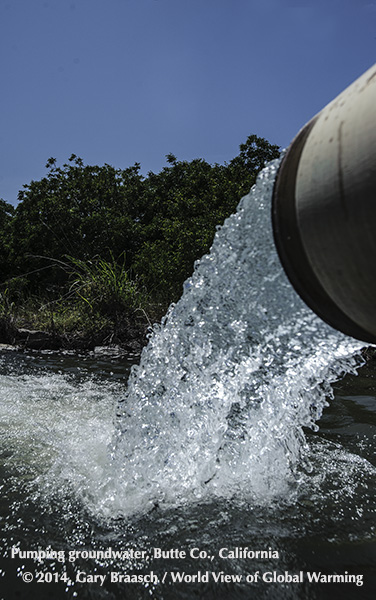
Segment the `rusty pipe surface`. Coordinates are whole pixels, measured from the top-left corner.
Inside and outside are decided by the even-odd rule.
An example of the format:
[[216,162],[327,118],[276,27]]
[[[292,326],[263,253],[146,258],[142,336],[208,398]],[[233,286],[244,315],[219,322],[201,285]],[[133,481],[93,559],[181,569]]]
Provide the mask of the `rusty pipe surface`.
[[274,186],[272,214],[275,243],[283,266],[295,289],[312,310],[333,327],[351,336],[369,343],[376,343],[376,65],[374,65],[306,124],[290,145],[281,163]]

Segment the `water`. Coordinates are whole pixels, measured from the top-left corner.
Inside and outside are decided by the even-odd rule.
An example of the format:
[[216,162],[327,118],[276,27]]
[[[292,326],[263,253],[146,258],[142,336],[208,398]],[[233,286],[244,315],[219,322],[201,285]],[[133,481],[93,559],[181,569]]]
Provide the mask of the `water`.
[[[238,212],[219,230],[212,251],[199,262],[178,304],[171,308],[161,327],[154,332],[138,366],[133,366],[127,386],[128,365],[121,361],[57,355],[22,355],[6,352],[0,355],[0,415],[2,490],[1,500],[3,561],[3,598],[124,598],[194,598],[325,598],[340,589],[341,598],[369,598],[375,583],[375,464],[373,451],[375,431],[375,391],[371,367],[357,378],[360,344],[322,324],[300,301],[283,274],[273,244],[270,226],[270,196],[276,163],[264,171],[252,193],[241,201]],[[309,583],[307,571],[363,577],[361,582]],[[155,574],[160,579],[126,584],[110,580],[110,573]],[[247,547],[253,556],[230,558],[228,549]],[[39,562],[23,553],[28,550],[53,553]],[[193,575],[202,580],[173,583],[176,573]],[[268,581],[268,577],[297,577],[302,570],[303,581]],[[36,580],[25,584],[21,577],[30,572]],[[336,382],[346,373],[350,373],[339,388]],[[166,553],[162,559],[153,548],[161,548]],[[122,557],[115,557],[112,551],[126,551]]]
[[215,496],[232,497],[235,490],[262,503],[285,494],[304,453],[302,426],[314,427],[330,394],[330,383],[345,371],[350,371],[356,363],[350,358],[362,345],[334,331],[321,321],[303,304],[285,277],[274,247],[270,218],[270,199],[277,162],[263,171],[253,192],[242,199],[237,211],[218,233],[210,254],[201,259],[178,304],[170,310],[161,328],[151,339],[142,357],[140,366],[133,369],[120,415],[114,450],[120,498],[114,498],[113,507],[124,513],[161,502],[175,504],[188,499],[192,501]]

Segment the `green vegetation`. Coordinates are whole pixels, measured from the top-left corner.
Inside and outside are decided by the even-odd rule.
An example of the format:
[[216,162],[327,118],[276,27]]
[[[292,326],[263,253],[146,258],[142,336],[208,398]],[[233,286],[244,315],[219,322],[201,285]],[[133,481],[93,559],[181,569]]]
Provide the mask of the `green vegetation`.
[[107,166],[87,166],[75,154],[60,168],[52,157],[47,163],[47,175],[39,181],[31,181],[19,194],[16,209],[0,200],[0,316],[3,334],[11,327],[27,327],[45,329],[63,337],[79,333],[102,341],[125,340],[131,329],[144,330],[149,323],[160,318],[169,304],[179,298],[184,280],[191,275],[194,262],[209,250],[217,227],[235,210],[240,199],[254,185],[257,174],[267,161],[279,156],[279,148],[252,134],[240,148],[240,154],[225,165],[210,165],[205,160],[179,161],[171,154],[167,155],[167,166],[158,174],[151,172],[143,178],[138,164],[123,170]]

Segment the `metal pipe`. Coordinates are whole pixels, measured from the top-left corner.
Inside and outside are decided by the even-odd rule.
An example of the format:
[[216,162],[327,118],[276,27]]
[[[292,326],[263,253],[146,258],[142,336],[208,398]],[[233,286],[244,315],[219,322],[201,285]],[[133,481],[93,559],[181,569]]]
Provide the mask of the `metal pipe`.
[[274,187],[272,214],[275,243],[283,266],[291,282],[304,301],[325,321],[335,328],[351,336],[370,343],[376,343],[376,63],[303,127],[289,147],[281,163]]

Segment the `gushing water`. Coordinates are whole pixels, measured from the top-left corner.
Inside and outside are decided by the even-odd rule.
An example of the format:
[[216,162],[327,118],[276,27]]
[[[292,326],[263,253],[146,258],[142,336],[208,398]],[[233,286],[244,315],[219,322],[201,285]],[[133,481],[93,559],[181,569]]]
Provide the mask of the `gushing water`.
[[[137,367],[133,367],[126,391],[119,385],[109,386],[95,401],[82,404],[80,397],[98,396],[101,386],[86,382],[80,387],[62,375],[28,378],[27,389],[23,377],[5,377],[3,385],[7,392],[2,409],[4,447],[13,448],[12,464],[26,464],[27,476],[34,479],[40,492],[40,501],[45,501],[59,493],[75,495],[94,515],[108,517],[144,512],[158,505],[178,505],[217,498],[245,497],[259,505],[294,494],[304,471],[309,471],[303,427],[314,428],[331,393],[330,383],[360,365],[356,355],[362,344],[336,332],[322,322],[302,303],[285,276],[274,247],[270,216],[272,187],[278,163],[274,162],[264,169],[250,194],[241,200],[237,213],[229,218],[217,233],[211,252],[197,263],[192,278],[186,282],[181,300],[170,309],[161,326],[155,329]],[[117,406],[117,415],[113,424],[113,406]],[[22,415],[26,413],[28,428]]]
[[236,214],[230,217],[218,231],[211,251],[197,263],[192,278],[185,283],[183,297],[169,311],[160,328],[155,330],[142,356],[140,365],[132,369],[126,395],[119,409],[118,424],[113,446],[113,467],[117,474],[117,495],[106,499],[105,505],[113,504],[112,510],[131,511],[161,502],[174,503],[216,496],[227,497],[239,494],[250,496],[257,502],[267,502],[277,495],[286,494],[298,479],[298,469],[304,462],[305,441],[302,426],[314,428],[331,393],[330,383],[355,366],[354,354],[361,344],[338,333],[322,322],[302,303],[285,276],[275,250],[271,226],[271,193],[278,164],[276,160],[262,172],[250,194],[241,200]]

